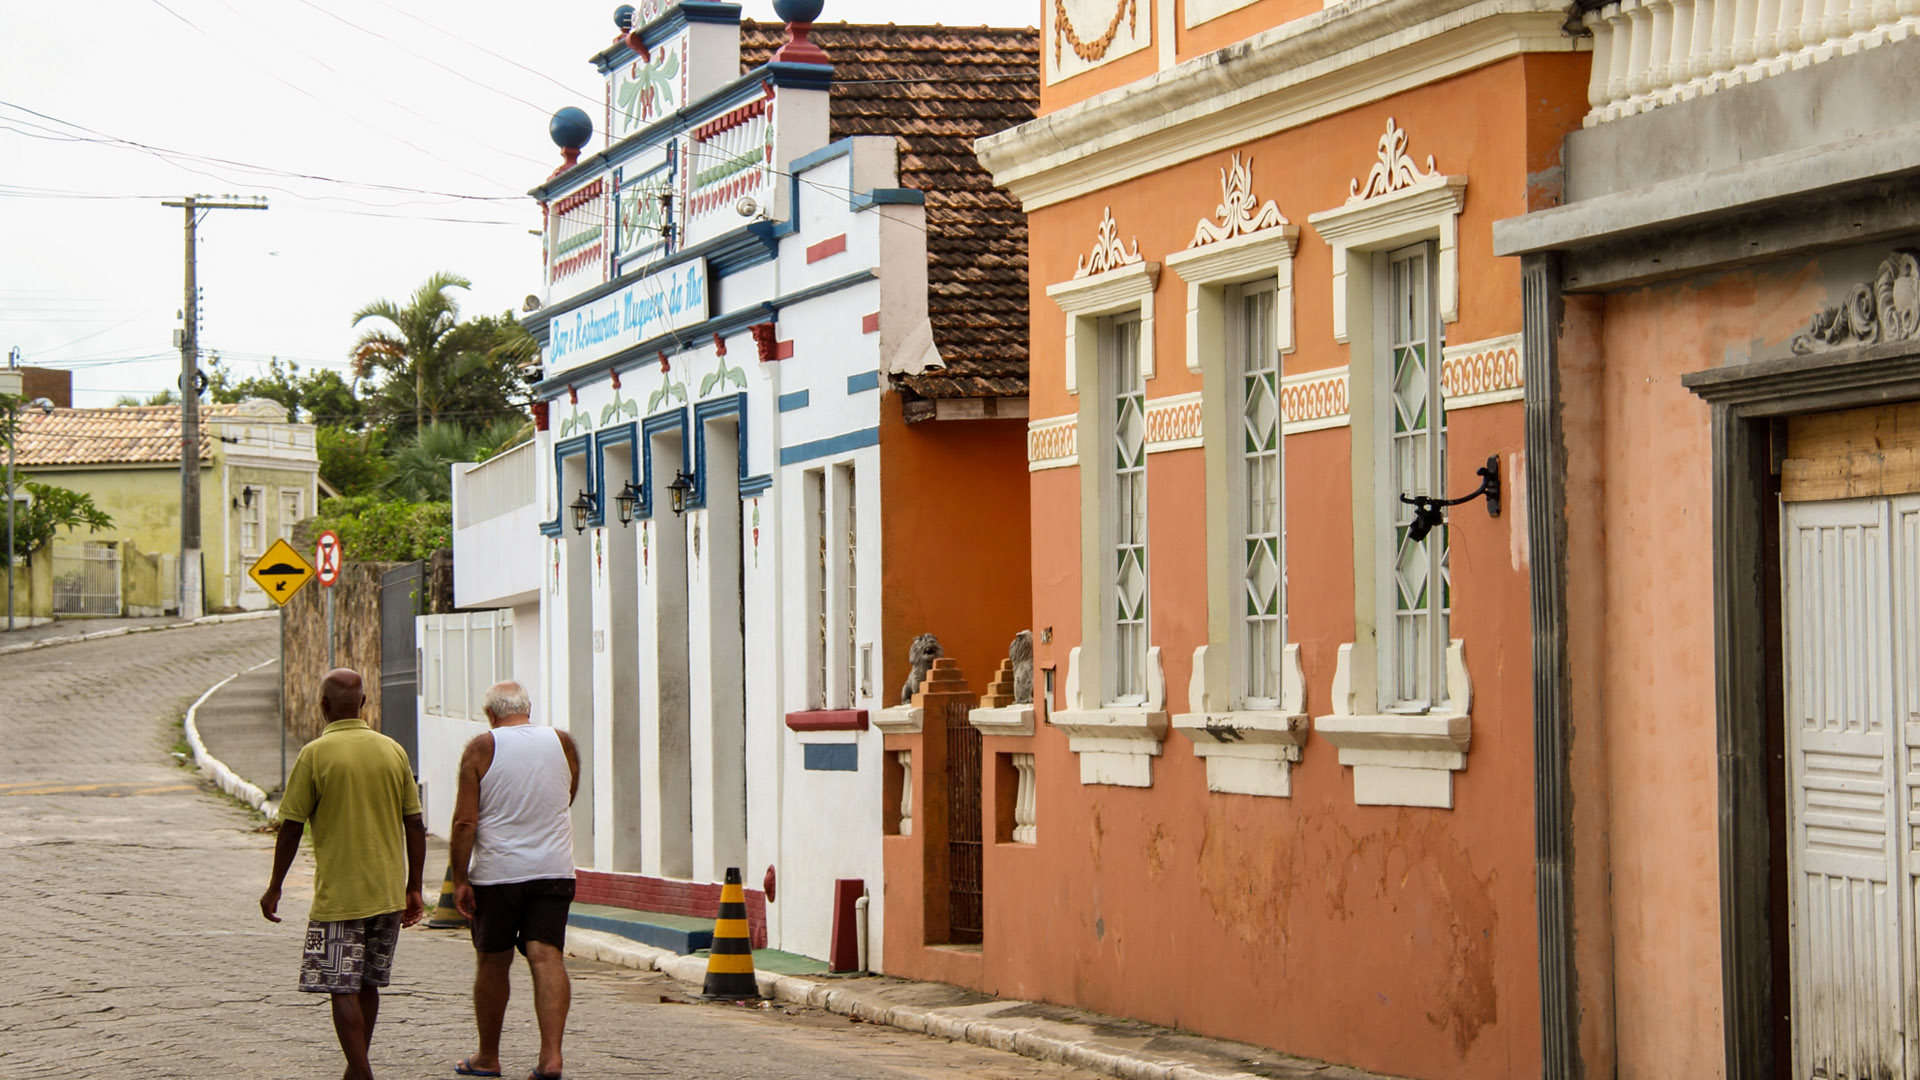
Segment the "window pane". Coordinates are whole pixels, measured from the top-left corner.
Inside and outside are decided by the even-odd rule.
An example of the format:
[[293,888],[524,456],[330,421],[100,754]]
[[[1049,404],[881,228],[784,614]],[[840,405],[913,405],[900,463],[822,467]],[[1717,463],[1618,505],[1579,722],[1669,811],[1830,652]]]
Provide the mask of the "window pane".
[[1273,345],[1274,293],[1270,288],[1251,287],[1240,291],[1232,329],[1240,394],[1239,482],[1242,488],[1242,586],[1240,702],[1254,707],[1272,707],[1279,697],[1284,572],[1281,563],[1281,429],[1279,356]]
[[1112,479],[1109,527],[1113,540],[1113,676],[1112,691],[1116,700],[1132,701],[1144,697],[1147,605],[1147,544],[1144,390],[1139,361],[1139,322],[1129,321],[1112,324],[1112,414],[1114,418],[1112,457],[1115,471]]

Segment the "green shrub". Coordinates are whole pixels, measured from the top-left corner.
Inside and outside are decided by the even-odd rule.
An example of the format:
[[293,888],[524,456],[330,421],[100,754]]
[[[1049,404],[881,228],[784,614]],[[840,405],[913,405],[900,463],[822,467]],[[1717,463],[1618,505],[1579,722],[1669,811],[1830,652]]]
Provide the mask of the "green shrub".
[[383,500],[370,494],[323,500],[313,525],[314,532],[330,530],[338,535],[345,558],[357,561],[407,561],[424,559],[436,550],[451,546],[451,504],[447,502],[416,503],[400,500]]

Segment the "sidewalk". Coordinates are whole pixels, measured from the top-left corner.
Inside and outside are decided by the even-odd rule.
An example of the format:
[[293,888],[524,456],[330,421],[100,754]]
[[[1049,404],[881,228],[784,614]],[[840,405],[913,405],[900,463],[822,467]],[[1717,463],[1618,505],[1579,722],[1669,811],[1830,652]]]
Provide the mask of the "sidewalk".
[[13,631],[6,631],[4,615],[0,615],[0,654],[17,652],[106,637],[218,623],[271,617],[271,612],[243,612],[234,614],[206,616],[198,620],[183,620],[175,616],[111,618],[79,618],[57,619],[29,626],[25,618],[19,618]]
[[[994,998],[955,986],[877,976],[789,975],[762,969],[756,973],[761,992],[767,999],[812,1007],[861,1020],[1094,1071],[1129,1080],[1393,1080],[1378,1074],[1289,1056],[1255,1046],[1207,1038],[1174,1029],[1042,1003]],[[192,717],[208,752],[245,786],[278,796],[279,756],[277,713],[278,662],[270,662],[225,682],[196,706]],[[704,983],[706,956],[678,954],[611,933],[572,927],[567,935],[569,956],[660,972],[696,989]],[[425,886],[430,909],[437,897],[447,852],[443,840],[431,837]],[[289,741],[288,763],[300,747]]]

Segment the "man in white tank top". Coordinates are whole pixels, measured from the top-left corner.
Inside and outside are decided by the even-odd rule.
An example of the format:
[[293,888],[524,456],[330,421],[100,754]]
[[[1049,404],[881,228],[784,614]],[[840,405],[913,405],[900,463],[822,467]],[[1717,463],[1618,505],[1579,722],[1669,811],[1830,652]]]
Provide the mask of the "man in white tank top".
[[477,961],[473,993],[480,1048],[454,1066],[459,1075],[500,1077],[499,1042],[510,991],[509,974],[515,948],[528,958],[541,1046],[530,1080],[559,1080],[562,1073],[561,1040],[571,995],[563,951],[568,913],[575,889],[569,810],[578,786],[579,763],[575,747],[567,732],[531,724],[529,694],[516,682],[504,682],[489,688],[483,705],[492,729],[472,739],[462,755],[451,836],[451,868],[457,909],[470,920]]

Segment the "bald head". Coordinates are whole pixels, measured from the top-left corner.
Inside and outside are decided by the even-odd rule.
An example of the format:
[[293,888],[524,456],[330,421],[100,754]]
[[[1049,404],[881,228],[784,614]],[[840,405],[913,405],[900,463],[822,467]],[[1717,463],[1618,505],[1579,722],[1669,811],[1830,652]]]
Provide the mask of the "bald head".
[[345,668],[337,668],[327,673],[321,683],[321,707],[324,718],[329,722],[358,717],[365,702],[362,676],[356,671]]

